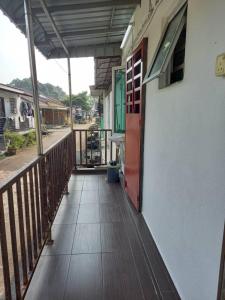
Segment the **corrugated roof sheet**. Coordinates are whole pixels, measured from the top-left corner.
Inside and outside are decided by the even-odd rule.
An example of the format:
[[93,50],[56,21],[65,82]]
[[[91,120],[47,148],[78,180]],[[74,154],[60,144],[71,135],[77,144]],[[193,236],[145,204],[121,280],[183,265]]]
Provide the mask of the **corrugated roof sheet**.
[[121,60],[120,56],[118,56],[116,57],[96,58],[95,61],[95,89],[107,89],[110,87],[112,79],[112,67],[119,66],[120,66],[121,62]]
[[[120,55],[120,45],[131,17],[136,6],[141,0],[52,0],[46,0],[45,2],[49,12],[53,19],[64,42],[70,53],[71,57],[92,56],[96,57],[115,56]],[[34,33],[35,45],[46,58],[57,58],[66,57],[65,53],[55,33],[49,20],[46,16],[43,10],[39,0],[31,0],[33,18],[34,20]],[[23,0],[0,0],[0,7],[3,11],[15,24],[25,34],[25,21]]]

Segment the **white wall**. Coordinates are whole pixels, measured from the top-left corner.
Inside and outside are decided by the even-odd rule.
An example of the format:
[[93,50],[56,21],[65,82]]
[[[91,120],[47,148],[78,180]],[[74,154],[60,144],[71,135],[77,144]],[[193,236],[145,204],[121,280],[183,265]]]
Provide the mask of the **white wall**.
[[[225,79],[215,77],[215,61],[217,55],[225,52],[224,38],[225,34],[225,0],[189,0],[186,50],[185,73],[184,80],[162,90],[158,89],[158,79],[147,84],[145,139],[144,172],[143,205],[143,214],[182,299],[191,300],[212,300],[216,299],[223,229],[225,216]],[[180,1],[170,0],[163,0],[160,5],[149,27],[144,35],[149,38],[148,59],[148,65],[151,60],[162,32],[166,19]],[[141,28],[140,24],[144,18],[143,4],[141,9],[136,12],[135,26]],[[142,0],[145,4],[150,1]]]
[[[0,91],[0,98],[3,98],[4,100],[5,108],[5,112],[6,118],[11,118],[15,120],[15,125],[16,129],[20,129],[19,124],[19,117],[22,117],[20,111],[20,107],[21,103],[23,100],[20,96],[14,93],[12,93],[4,91]],[[11,98],[16,99],[16,101],[17,113],[15,114],[11,113],[10,106],[10,100]],[[34,118],[32,117],[28,117],[30,121],[29,126],[31,127],[29,128],[34,128]]]

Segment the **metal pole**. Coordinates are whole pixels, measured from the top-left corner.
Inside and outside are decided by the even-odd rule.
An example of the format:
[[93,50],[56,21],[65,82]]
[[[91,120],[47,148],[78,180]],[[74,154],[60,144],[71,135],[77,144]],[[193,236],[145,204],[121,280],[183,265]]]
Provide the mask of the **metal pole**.
[[30,68],[32,84],[33,92],[34,109],[35,117],[36,139],[37,137],[37,149],[38,155],[42,155],[43,153],[43,147],[41,129],[41,118],[39,104],[38,84],[37,79],[36,63],[35,56],[34,42],[33,31],[32,15],[31,10],[31,4],[30,0],[24,0],[25,19],[26,25],[26,30],[28,45],[29,56]]
[[68,68],[68,79],[69,89],[69,93],[70,109],[70,115],[71,127],[72,132],[73,130],[73,122],[72,107],[72,93],[71,78],[71,72],[70,57],[67,58]]

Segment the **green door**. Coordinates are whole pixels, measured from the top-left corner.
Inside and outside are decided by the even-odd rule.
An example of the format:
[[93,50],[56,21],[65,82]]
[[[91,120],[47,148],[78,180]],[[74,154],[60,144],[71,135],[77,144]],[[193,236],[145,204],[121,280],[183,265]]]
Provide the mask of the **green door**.
[[114,131],[117,133],[123,133],[125,130],[125,70],[121,69],[117,69],[119,70],[115,70],[114,77],[115,75],[114,100]]

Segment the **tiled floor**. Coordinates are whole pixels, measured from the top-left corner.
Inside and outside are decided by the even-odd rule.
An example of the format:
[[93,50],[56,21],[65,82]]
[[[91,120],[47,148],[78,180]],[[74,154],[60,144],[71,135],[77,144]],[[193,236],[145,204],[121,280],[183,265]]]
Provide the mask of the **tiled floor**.
[[[64,196],[52,229],[52,234],[54,241],[53,245],[45,247],[26,295],[26,300],[55,300],[59,299],[72,300],[145,300],[161,299],[157,294],[152,273],[146,262],[146,257],[136,232],[132,228],[131,220],[125,209],[123,193],[119,184],[107,184],[104,175],[76,175],[71,178],[69,185],[70,195]],[[174,299],[169,292],[169,296],[164,299]]]

